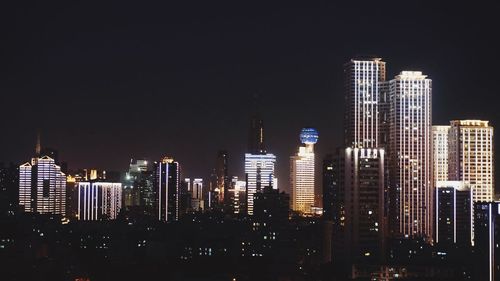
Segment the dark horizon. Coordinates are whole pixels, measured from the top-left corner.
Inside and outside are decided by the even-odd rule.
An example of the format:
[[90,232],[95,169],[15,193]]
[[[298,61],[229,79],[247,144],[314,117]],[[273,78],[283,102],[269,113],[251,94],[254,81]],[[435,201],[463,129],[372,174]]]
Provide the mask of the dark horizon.
[[[280,4],[204,3],[186,3],[136,6],[132,1],[96,4],[59,2],[25,5],[9,2],[4,26],[5,32],[0,68],[1,111],[4,117],[0,125],[3,136],[0,140],[0,162],[24,163],[34,154],[37,128],[42,130],[42,146],[58,149],[61,161],[67,161],[70,169],[95,167],[102,169],[122,171],[127,169],[130,158],[147,158],[155,161],[169,154],[182,164],[185,176],[207,178],[215,163],[218,150],[224,149],[229,152],[229,171],[231,175],[243,176],[243,158],[246,151],[251,114],[251,98],[256,93],[261,94],[267,152],[277,154],[277,172],[281,189],[288,190],[289,157],[298,148],[300,128],[310,125],[318,129],[317,162],[342,143],[343,105],[343,64],[358,54],[375,54],[387,62],[387,80],[404,70],[419,70],[433,80],[433,124],[445,124],[454,119],[485,119],[495,127],[500,123],[495,96],[499,57],[491,55],[500,47],[494,36],[498,25],[495,10],[482,6],[413,3],[412,9],[393,3],[367,3],[365,9],[358,9],[358,4],[294,3]],[[497,140],[494,148],[500,148]]]

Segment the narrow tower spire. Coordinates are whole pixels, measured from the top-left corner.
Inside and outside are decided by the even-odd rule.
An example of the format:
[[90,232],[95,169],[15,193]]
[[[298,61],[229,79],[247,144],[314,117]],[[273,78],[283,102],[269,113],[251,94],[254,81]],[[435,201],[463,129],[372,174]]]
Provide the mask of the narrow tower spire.
[[40,129],[38,129],[37,132],[37,140],[35,149],[36,155],[36,156],[40,156],[41,150],[41,146],[40,133]]
[[263,121],[260,114],[260,98],[258,94],[253,95],[253,110],[252,114],[250,130],[249,135],[249,143],[248,152],[254,154],[266,154],[266,151],[264,143],[264,126]]

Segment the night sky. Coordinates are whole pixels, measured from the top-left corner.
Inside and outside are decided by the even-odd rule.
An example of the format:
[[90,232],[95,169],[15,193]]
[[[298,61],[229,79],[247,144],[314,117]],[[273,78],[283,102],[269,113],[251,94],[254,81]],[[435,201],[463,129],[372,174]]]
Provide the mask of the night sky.
[[2,8],[0,51],[0,162],[25,162],[33,155],[37,128],[42,130],[42,145],[58,149],[62,160],[67,161],[70,169],[94,167],[112,170],[125,170],[131,157],[157,159],[166,154],[174,156],[182,165],[185,177],[207,177],[220,148],[230,152],[230,174],[243,176],[243,155],[247,147],[252,95],[261,95],[267,149],[278,156],[278,175],[281,187],[288,188],[289,157],[299,145],[298,131],[305,126],[317,127],[320,137],[317,146],[318,160],[342,142],[343,91],[342,64],[357,54],[376,54],[387,62],[388,80],[402,70],[421,70],[433,80],[433,124],[447,124],[450,119],[476,118],[490,120],[495,127],[500,126],[498,99],[500,70],[499,43],[499,10],[476,2],[472,5],[410,2],[352,1],[336,5],[311,1],[272,3],[249,1],[214,2],[210,1],[183,1],[175,5],[167,2],[153,4],[142,1],[42,1],[35,3],[12,1]]

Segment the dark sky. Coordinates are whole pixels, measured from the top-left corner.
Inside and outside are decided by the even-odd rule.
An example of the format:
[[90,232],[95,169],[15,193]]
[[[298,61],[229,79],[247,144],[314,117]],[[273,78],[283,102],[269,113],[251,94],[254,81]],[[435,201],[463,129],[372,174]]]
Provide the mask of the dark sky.
[[288,181],[289,158],[299,143],[298,134],[302,126],[315,126],[321,135],[316,148],[320,157],[341,143],[343,101],[342,86],[342,64],[355,54],[377,54],[387,62],[389,79],[402,70],[420,70],[433,79],[433,118],[435,124],[445,124],[451,119],[479,118],[491,120],[494,126],[500,124],[498,83],[500,75],[498,9],[478,2],[465,4],[425,3],[418,1],[381,2],[377,1],[308,1],[275,3],[250,1],[183,1],[174,5],[166,0],[153,4],[142,1],[45,1],[33,2],[11,1],[10,6],[2,6],[0,52],[0,161],[24,162],[34,153],[36,128],[42,128],[42,145],[57,148],[62,159],[69,163],[70,168],[96,167],[114,170],[125,170],[131,157],[147,157],[155,160],[168,153],[181,162],[186,176],[207,176],[214,164],[217,150],[224,148],[230,152],[230,174],[243,175],[243,156],[246,146],[252,95],[258,92],[262,97],[268,150],[278,155],[278,177],[284,188]]

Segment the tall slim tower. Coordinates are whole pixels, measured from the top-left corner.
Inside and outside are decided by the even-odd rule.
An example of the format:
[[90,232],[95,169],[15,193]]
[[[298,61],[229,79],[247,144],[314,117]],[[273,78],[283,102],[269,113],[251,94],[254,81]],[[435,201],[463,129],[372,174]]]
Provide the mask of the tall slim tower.
[[389,82],[391,103],[390,112],[390,170],[391,230],[393,234],[405,237],[425,237],[429,239],[433,238],[433,177],[432,170],[433,166],[432,159],[432,116],[431,107],[432,81],[420,72],[416,71],[403,71]]
[[264,142],[264,131],[263,122],[259,114],[257,100],[254,111],[255,110],[251,120],[248,147],[248,153],[245,154],[245,166],[246,186],[247,204],[246,208],[249,215],[253,215],[253,208],[254,194],[263,191],[264,187],[271,187],[277,190],[277,180],[275,177],[275,170],[276,156],[273,154],[267,153]]
[[322,190],[323,196],[322,195],[323,204],[323,217],[329,220],[333,221],[339,216],[337,216],[339,212],[335,209],[339,207],[338,188],[338,164],[336,160],[332,154],[327,154],[323,160],[322,173],[323,178],[322,185]]
[[179,219],[179,203],[180,181],[180,167],[178,162],[175,162],[173,158],[168,157],[164,157],[161,161],[156,163],[155,176],[155,182],[156,202],[159,221],[174,221]]
[[494,190],[493,135],[493,127],[489,125],[489,121],[475,120],[455,120],[450,122],[451,126],[449,133],[449,176],[450,180],[468,182],[473,190],[473,199],[474,203],[482,201],[489,202],[493,201]]
[[381,58],[371,57],[360,57],[352,59],[344,65],[345,85],[345,107],[344,134],[345,140],[344,147],[338,150],[338,186],[334,191],[333,195],[337,203],[334,207],[333,221],[334,237],[334,250],[337,254],[338,260],[360,263],[367,262],[377,262],[383,259],[386,218],[385,206],[386,174],[385,148],[388,137],[388,86],[386,82],[386,72],[385,63]]
[[35,156],[38,157],[42,155],[40,155],[41,153],[41,141],[40,130],[38,130],[37,133],[37,140],[35,150]]
[[291,195],[291,209],[306,215],[313,215],[312,206],[314,205],[315,193],[315,162],[314,145],[318,139],[318,132],[313,128],[302,128],[300,135],[300,140],[306,146],[300,146],[298,153],[290,158],[290,173]]
[[381,96],[382,84],[386,79],[385,62],[380,58],[357,58],[351,60],[344,65],[345,85],[345,98],[346,102],[344,127],[345,147],[354,147],[375,148],[381,146],[379,139],[380,135],[380,121],[379,102],[384,100]]
[[260,100],[258,96],[255,96],[253,100],[253,113],[250,126],[249,134],[248,149],[248,153],[255,154],[266,154],[266,150],[264,142],[264,123],[260,115]]
[[216,167],[216,172],[217,182],[215,195],[217,196],[217,201],[220,206],[224,205],[227,201],[226,195],[228,191],[230,184],[230,179],[228,173],[228,155],[227,151],[222,150],[218,152]]

